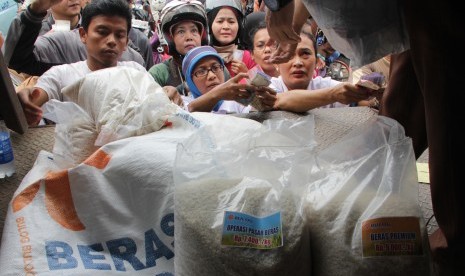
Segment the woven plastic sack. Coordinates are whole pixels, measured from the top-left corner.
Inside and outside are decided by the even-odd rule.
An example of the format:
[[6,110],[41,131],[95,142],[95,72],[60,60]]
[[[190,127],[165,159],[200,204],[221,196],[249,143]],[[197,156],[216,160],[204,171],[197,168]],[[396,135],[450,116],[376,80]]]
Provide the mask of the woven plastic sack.
[[43,151],[14,194],[8,208],[0,251],[0,275],[149,275],[174,276],[174,236],[173,169],[177,145],[203,127],[218,129],[225,127],[224,131],[218,132],[215,138],[225,144],[227,139],[243,130],[258,130],[262,125],[252,120],[208,113],[188,113],[180,109],[179,112],[168,118],[169,126],[149,134],[119,140],[104,145],[83,162],[70,168],[55,160],[53,154]]
[[154,81],[150,74],[128,67],[121,66],[95,71],[63,89],[63,98],[67,101],[63,102],[53,100],[44,105],[44,117],[57,123],[54,151],[56,158],[60,158],[65,162],[76,165],[84,160],[99,147],[110,142],[129,137],[151,133],[164,127],[168,117],[176,113],[179,107],[170,102],[160,85]]

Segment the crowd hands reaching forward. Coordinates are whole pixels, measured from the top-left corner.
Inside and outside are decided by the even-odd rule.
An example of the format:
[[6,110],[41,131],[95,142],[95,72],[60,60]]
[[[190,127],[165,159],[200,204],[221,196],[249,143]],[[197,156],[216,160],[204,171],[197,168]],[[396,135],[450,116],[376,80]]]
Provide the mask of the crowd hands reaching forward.
[[[111,13],[102,9],[108,0],[79,1],[67,0],[34,0],[23,10],[12,23],[5,42],[5,55],[10,68],[20,72],[39,77],[33,84],[17,92],[30,125],[42,124],[42,105],[51,99],[66,101],[61,94],[61,89],[93,71],[118,66],[129,66],[149,73],[174,103],[191,112],[196,111],[222,113],[242,113],[277,110],[304,112],[315,108],[352,106],[373,96],[373,90],[349,82],[351,73],[348,61],[341,77],[328,77],[329,64],[341,55],[317,35],[319,29],[310,21],[308,12],[293,20],[279,14],[293,11],[301,1],[291,2],[278,12],[264,12],[263,1],[256,1],[254,10],[250,4],[247,12],[236,0],[214,1],[191,1],[175,0],[167,1],[159,13],[159,29],[157,33],[166,44],[164,48],[166,58],[155,63],[152,53],[147,53],[147,49],[153,50],[147,38],[131,24],[134,14],[133,1],[117,0],[115,9],[120,11]],[[69,32],[50,31],[56,19],[64,19],[72,22]],[[269,80],[265,83],[254,83],[253,78],[259,72]],[[68,17],[62,18],[62,9],[70,12]],[[205,54],[202,59],[192,53]],[[204,65],[206,61],[213,62],[211,66]]]
[[[94,71],[115,66],[128,66],[151,75],[172,101],[190,111],[229,113],[275,110],[303,112],[316,108],[361,105],[369,105],[379,109],[380,114],[396,119],[404,126],[406,134],[412,138],[416,158],[428,147],[430,151],[431,192],[434,212],[440,228],[431,241],[434,254],[445,263],[452,260],[444,269],[464,264],[464,206],[460,191],[462,186],[460,174],[463,156],[457,149],[463,149],[462,136],[450,122],[460,125],[463,93],[455,93],[457,83],[462,77],[462,70],[457,70],[456,60],[446,57],[463,51],[464,40],[461,19],[464,10],[448,1],[439,2],[431,0],[393,1],[357,1],[359,10],[370,8],[363,16],[354,17],[349,8],[331,17],[341,21],[343,17],[359,24],[342,24],[351,32],[357,26],[361,31],[352,40],[363,41],[358,35],[386,23],[400,23],[389,25],[406,27],[391,33],[388,41],[380,33],[379,45],[370,43],[372,50],[383,50],[386,57],[357,73],[352,83],[351,63],[356,64],[356,59],[349,60],[333,48],[342,49],[340,42],[330,46],[322,31],[331,31],[330,25],[314,26],[315,22],[323,22],[325,10],[333,12],[327,3],[342,5],[345,1],[276,0],[259,1],[219,0],[195,1],[171,0],[166,2],[160,11],[156,33],[159,37],[158,41],[164,50],[164,58],[154,62],[152,52],[154,47],[131,26],[133,15],[127,0],[32,0],[31,4],[17,15],[4,38],[2,50],[8,67],[19,72],[39,77],[37,82],[17,93],[30,123],[34,125],[40,122],[42,105],[50,99],[64,100],[60,90]],[[386,81],[380,89],[359,84],[360,74],[370,73],[366,69],[383,72]],[[56,18],[70,21],[70,32],[48,32]],[[410,46],[395,52],[389,48],[403,38]],[[266,76],[270,82],[254,84],[253,77],[259,72]],[[321,14],[310,14],[308,8],[319,1]],[[403,20],[383,15],[401,9]],[[252,95],[261,102],[261,110],[249,105]],[[374,52],[355,47],[348,54]],[[399,5],[391,9],[379,9],[391,5]],[[57,12],[62,9],[73,12],[69,13]],[[66,18],[60,18],[65,14],[72,14]],[[309,17],[315,19],[308,24]]]

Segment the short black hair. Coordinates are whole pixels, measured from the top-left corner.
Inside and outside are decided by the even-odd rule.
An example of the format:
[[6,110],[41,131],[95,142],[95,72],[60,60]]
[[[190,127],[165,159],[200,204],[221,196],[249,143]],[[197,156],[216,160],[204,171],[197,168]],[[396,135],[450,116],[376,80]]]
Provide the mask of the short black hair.
[[126,0],[92,0],[83,10],[82,15],[81,24],[83,28],[87,31],[91,21],[95,17],[100,15],[109,16],[117,16],[126,19],[127,23],[127,30],[129,34],[131,28],[132,20],[132,13],[130,8]]
[[[266,29],[266,21],[265,19],[266,13],[261,11],[257,11],[249,14],[245,17],[244,22],[244,27],[242,43],[243,43],[243,47],[248,50],[252,50],[253,46],[253,40],[256,32],[264,26]],[[256,26],[259,25],[260,23],[260,26]]]
[[267,29],[267,26],[265,21],[260,21],[255,27],[250,30],[249,35],[249,41],[248,50],[253,51],[254,49],[254,44],[255,36],[258,31],[263,29]]
[[309,31],[309,28],[305,28],[306,26],[310,26],[309,25],[308,23],[305,23],[302,29],[300,34],[305,36],[311,40],[314,48],[314,52],[313,55],[316,56],[318,49],[318,44],[317,44],[315,36],[312,34],[311,29],[311,27]]

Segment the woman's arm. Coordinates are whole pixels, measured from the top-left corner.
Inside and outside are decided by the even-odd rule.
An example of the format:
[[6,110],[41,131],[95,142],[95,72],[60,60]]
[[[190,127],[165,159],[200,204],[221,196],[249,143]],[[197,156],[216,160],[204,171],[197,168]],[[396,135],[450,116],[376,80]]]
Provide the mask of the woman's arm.
[[211,90],[190,102],[187,109],[191,112],[197,111],[206,112],[211,112],[217,103],[222,100],[236,100],[247,99],[251,94],[246,90],[253,90],[254,86],[244,83],[240,83],[241,79],[248,78],[248,73],[241,73],[231,78],[226,82],[217,86]]
[[332,87],[313,90],[293,90],[282,93],[278,93],[274,108],[276,109],[297,112],[305,112],[309,110],[330,104],[337,102],[344,104],[348,104],[366,99],[371,96],[372,92],[370,89],[356,85],[351,84],[347,82],[344,82]]

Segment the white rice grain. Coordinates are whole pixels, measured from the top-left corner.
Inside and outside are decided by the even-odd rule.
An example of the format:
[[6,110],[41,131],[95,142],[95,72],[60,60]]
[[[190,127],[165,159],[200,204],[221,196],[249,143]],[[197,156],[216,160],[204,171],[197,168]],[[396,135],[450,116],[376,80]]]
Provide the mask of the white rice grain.
[[[246,178],[242,179],[206,179],[185,183],[175,188],[175,269],[176,275],[264,275],[268,276],[301,275],[310,275],[310,246],[307,230],[301,216],[296,208],[295,200],[289,191],[278,192],[272,185],[265,181],[255,179]],[[258,217],[266,216],[281,210],[284,246],[278,248],[263,250],[246,248],[221,246],[221,240],[224,210],[241,212]]]

